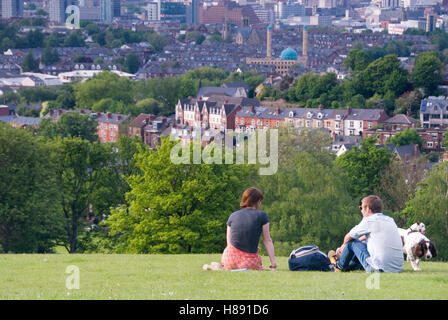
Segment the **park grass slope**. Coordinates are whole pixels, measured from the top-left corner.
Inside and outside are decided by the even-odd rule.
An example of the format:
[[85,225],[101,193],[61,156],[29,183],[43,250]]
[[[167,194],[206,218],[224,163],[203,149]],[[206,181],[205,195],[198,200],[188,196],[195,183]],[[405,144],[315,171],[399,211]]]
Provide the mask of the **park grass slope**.
[[[160,255],[120,255],[78,254],[74,255],[60,254],[35,255],[19,254],[0,254],[0,299],[25,299],[29,300],[50,299],[94,299],[105,300],[114,299],[185,300],[221,300],[225,299],[248,300],[256,299],[265,300],[362,299],[448,299],[448,263],[438,262],[421,262],[422,272],[413,272],[406,261],[404,271],[399,274],[368,274],[364,272],[341,273],[325,272],[289,272],[287,257],[278,257],[278,272],[264,271],[247,271],[241,272],[219,271],[203,271],[201,265],[215,261],[220,261],[220,254]],[[75,282],[66,281],[69,277],[74,275],[73,271],[66,273],[68,266],[79,267],[79,289],[67,289]],[[263,257],[263,265],[269,265],[269,258]]]

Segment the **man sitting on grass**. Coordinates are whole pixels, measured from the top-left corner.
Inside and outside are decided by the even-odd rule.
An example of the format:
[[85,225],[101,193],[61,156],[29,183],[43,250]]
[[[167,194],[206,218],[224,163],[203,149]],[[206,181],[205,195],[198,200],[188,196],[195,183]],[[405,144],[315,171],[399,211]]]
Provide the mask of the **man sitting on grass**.
[[382,201],[378,196],[373,195],[362,198],[360,207],[363,217],[362,221],[357,225],[351,229],[349,233],[344,237],[344,242],[337,251],[331,250],[328,255],[336,271],[364,270],[368,272],[390,272],[397,273],[402,270],[404,262],[402,248],[402,241],[396,225],[392,218],[382,214]]

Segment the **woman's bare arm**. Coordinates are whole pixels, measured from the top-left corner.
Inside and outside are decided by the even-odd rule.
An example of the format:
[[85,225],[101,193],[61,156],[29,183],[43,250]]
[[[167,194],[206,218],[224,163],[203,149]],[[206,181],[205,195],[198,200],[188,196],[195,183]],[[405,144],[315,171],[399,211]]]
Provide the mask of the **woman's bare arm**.
[[278,267],[277,266],[274,249],[273,242],[270,236],[269,225],[269,223],[265,223],[267,224],[263,225],[262,230],[263,242],[271,262],[272,269],[276,269]]

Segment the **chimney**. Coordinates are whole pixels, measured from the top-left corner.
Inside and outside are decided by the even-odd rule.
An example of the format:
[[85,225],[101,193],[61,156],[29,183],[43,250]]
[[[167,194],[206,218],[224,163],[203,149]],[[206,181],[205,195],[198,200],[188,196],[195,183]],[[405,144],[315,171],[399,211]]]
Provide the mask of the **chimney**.
[[308,56],[307,55],[308,37],[308,27],[306,24],[303,28],[303,37],[302,52],[302,56],[305,61],[304,60],[306,66]]
[[121,115],[119,112],[116,116],[116,120],[121,120]]
[[271,52],[272,34],[272,27],[269,25],[267,28],[267,54],[266,58],[269,59],[271,59]]
[[250,106],[250,113],[254,113],[254,106]]
[[106,118],[109,119],[111,118],[111,112],[107,112],[106,114]]
[[323,105],[321,104],[319,104],[318,109],[320,111],[324,110],[323,109]]
[[57,112],[57,116],[61,116],[62,114],[62,109],[58,109]]
[[278,107],[276,107],[276,115],[279,115],[280,111],[280,108]]
[[416,144],[414,146],[414,157],[417,157],[419,153],[419,146],[420,145]]
[[347,106],[346,110],[346,114],[347,116],[350,115],[351,110],[350,106]]

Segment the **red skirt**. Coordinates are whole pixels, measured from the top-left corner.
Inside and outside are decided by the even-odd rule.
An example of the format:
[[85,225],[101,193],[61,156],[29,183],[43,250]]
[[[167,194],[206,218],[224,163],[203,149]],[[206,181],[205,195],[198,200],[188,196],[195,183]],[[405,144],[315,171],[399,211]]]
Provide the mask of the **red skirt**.
[[247,253],[240,250],[229,244],[224,250],[222,258],[221,263],[224,269],[230,270],[235,269],[242,269],[244,268],[258,270],[264,270],[262,263],[261,257],[256,253]]

